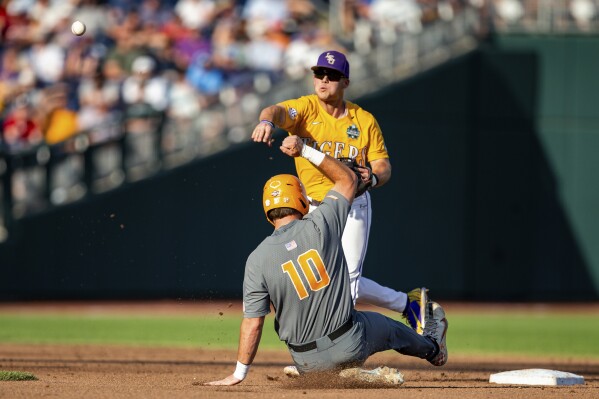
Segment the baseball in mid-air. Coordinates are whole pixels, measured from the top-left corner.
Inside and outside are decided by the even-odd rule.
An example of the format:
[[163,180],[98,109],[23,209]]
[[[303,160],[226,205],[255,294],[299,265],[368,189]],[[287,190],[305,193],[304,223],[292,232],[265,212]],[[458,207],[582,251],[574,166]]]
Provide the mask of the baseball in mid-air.
[[72,23],[71,28],[72,33],[78,36],[80,36],[84,34],[86,30],[86,28],[85,24],[80,21],[76,21]]

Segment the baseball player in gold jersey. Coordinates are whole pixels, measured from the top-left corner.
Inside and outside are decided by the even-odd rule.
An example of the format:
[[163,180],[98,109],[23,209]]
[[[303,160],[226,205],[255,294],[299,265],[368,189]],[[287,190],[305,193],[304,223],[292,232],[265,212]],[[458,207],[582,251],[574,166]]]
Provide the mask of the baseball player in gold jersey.
[[[313,70],[314,94],[268,106],[261,111],[258,123],[252,134],[252,141],[272,145],[272,135],[276,127],[284,128],[290,134],[299,136],[305,144],[335,158],[351,158],[356,161],[362,181],[373,188],[382,186],[390,180],[392,168],[381,130],[374,116],[359,106],[344,99],[344,93],[350,83],[350,72],[349,63],[344,54],[332,50],[321,53]],[[402,313],[412,328],[421,335],[424,327],[424,311],[427,300],[427,289],[418,287],[406,294],[383,286],[361,275],[366,252],[372,216],[370,193],[367,191],[354,199],[342,238],[342,244],[350,274],[351,292],[354,302],[372,304]],[[303,157],[296,157],[295,162],[297,173],[305,188],[311,202],[311,210],[318,206],[334,183]]]

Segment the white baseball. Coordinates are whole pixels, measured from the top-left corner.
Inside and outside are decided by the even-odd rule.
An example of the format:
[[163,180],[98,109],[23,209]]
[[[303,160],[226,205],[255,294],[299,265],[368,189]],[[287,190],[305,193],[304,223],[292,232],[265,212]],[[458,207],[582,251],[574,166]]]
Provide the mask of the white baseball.
[[80,21],[76,21],[71,25],[71,29],[72,33],[78,36],[80,36],[84,34],[86,30],[86,28],[85,24]]

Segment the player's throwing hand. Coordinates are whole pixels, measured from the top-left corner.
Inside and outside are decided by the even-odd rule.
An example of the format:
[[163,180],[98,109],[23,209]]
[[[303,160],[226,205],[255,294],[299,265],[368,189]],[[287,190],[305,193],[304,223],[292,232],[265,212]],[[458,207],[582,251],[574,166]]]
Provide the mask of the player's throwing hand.
[[269,120],[264,119],[259,122],[254,129],[251,137],[254,142],[263,142],[270,146],[271,146],[273,141],[272,136],[275,130],[275,126],[273,122]]

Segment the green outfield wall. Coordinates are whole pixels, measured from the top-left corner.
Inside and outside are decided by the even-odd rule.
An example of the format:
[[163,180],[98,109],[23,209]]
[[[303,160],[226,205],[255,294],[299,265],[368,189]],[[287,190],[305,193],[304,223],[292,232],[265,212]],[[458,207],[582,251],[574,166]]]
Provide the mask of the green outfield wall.
[[[589,281],[599,292],[599,100],[599,36],[532,37],[506,36],[497,39],[497,47],[518,51],[528,51],[532,48],[539,60],[537,102],[534,120],[536,136],[551,175],[547,183],[555,192],[555,198],[562,211],[564,220],[571,230],[572,237],[579,250],[580,262],[588,272]],[[557,240],[552,247],[539,246],[536,250],[544,263],[563,270],[571,270],[572,263],[565,259],[560,260],[561,264],[552,265],[559,259],[558,254],[563,244]],[[538,223],[555,222],[556,213],[542,215],[549,218]],[[572,279],[565,271],[561,276],[561,280]],[[549,238],[547,228],[542,228],[543,238]]]
[[[357,101],[379,119],[392,160],[393,178],[389,184],[373,192],[374,216],[364,275],[403,291],[424,284],[437,299],[528,301],[533,300],[599,300],[599,146],[599,37],[501,36],[472,53]],[[91,199],[16,222],[10,241],[0,246],[0,299],[173,298],[216,298],[240,296],[246,255],[272,230],[261,213],[261,186],[270,175],[294,171],[292,161],[268,147],[251,143]]]
[[[599,83],[599,38],[579,37],[534,37],[501,36],[476,53],[389,89],[387,93],[363,100],[362,104],[379,115],[393,159],[394,181],[375,196],[376,210],[366,273],[382,281],[390,281],[383,264],[397,270],[393,282],[405,288],[425,282],[448,295],[480,299],[573,299],[596,298],[599,284]],[[394,262],[386,256],[389,247],[398,255]],[[395,215],[384,214],[395,207]]]

